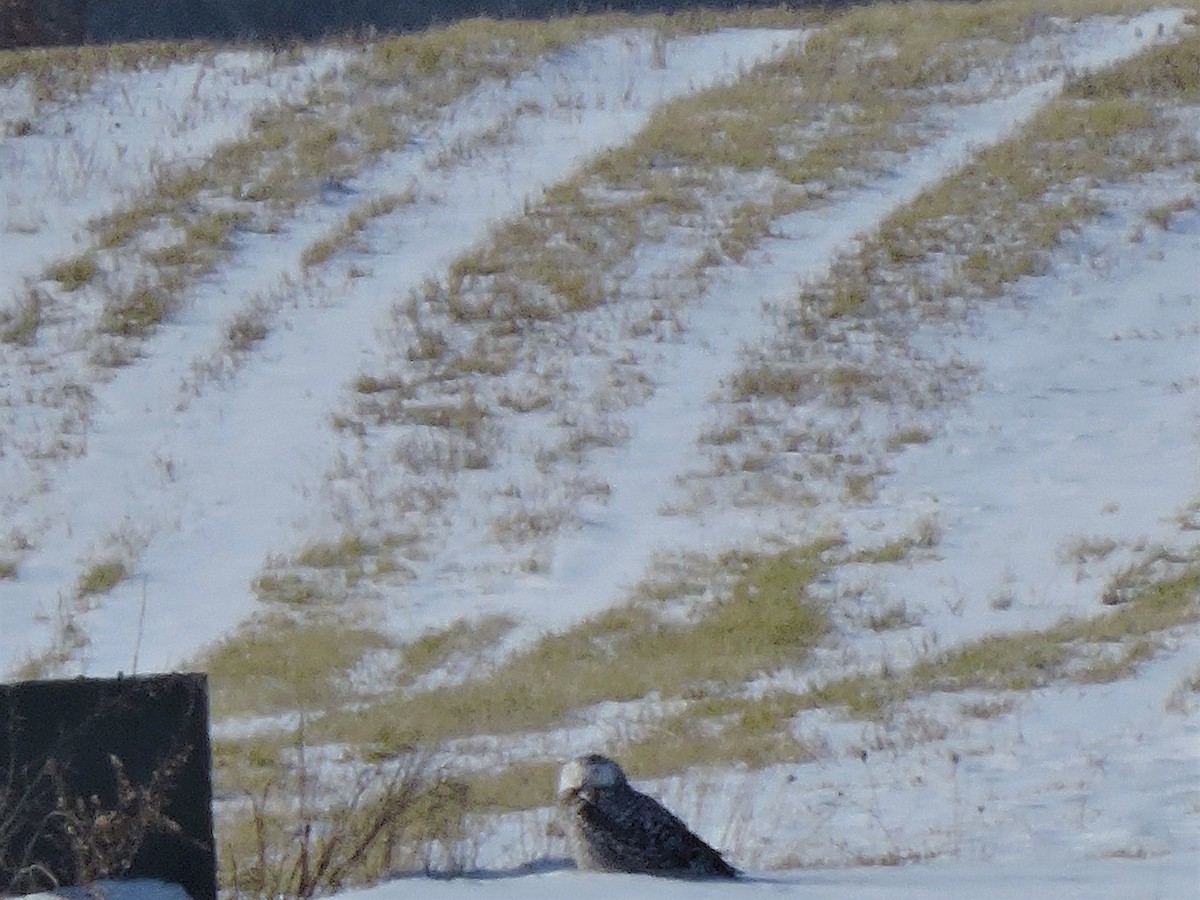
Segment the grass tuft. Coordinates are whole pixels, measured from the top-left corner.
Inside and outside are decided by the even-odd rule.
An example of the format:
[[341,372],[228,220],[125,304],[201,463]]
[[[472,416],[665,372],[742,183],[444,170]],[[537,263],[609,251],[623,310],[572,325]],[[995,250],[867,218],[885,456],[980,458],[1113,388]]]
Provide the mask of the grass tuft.
[[296,565],[314,568],[345,568],[359,563],[367,555],[373,553],[375,549],[360,536],[350,535],[337,542],[320,542],[311,544],[304,548],[296,558]]
[[44,273],[48,279],[58,281],[65,291],[74,291],[90,283],[95,277],[99,269],[93,254],[84,254],[67,261],[52,266]]
[[175,301],[166,288],[143,280],[125,294],[114,298],[105,307],[101,317],[100,329],[103,333],[124,337],[142,337],[148,335],[166,320],[175,307]]
[[32,346],[36,341],[38,332],[43,320],[43,311],[49,302],[49,298],[39,290],[34,288],[29,290],[14,311],[0,314],[0,342],[20,346]]
[[128,568],[123,561],[116,559],[100,560],[91,565],[80,577],[76,585],[77,596],[84,597],[108,593],[118,584],[129,576]]
[[258,577],[253,584],[254,591],[260,602],[280,604],[295,607],[309,607],[322,604],[331,598],[326,591],[312,580],[296,573],[280,573],[268,572]]

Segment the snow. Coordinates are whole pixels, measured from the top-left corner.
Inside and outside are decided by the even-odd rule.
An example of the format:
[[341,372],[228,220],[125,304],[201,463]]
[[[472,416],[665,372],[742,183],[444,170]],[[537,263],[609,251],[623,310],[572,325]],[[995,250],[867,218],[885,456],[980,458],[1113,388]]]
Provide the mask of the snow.
[[899,497],[923,497],[946,531],[945,560],[897,576],[886,589],[900,596],[919,597],[928,611],[942,611],[937,630],[946,641],[976,636],[988,626],[988,615],[945,615],[962,597],[982,601],[1009,594],[1008,627],[1044,627],[1068,613],[1086,614],[1095,602],[1096,584],[1131,562],[1127,552],[1117,552],[1084,570],[1064,563],[1074,541],[1106,539],[1151,547],[1171,545],[1187,504],[1200,493],[1196,440],[1200,409],[1193,386],[1197,370],[1196,225],[1148,233],[1143,255],[1108,257],[1108,248],[1128,237],[1148,199],[1141,191],[1111,196],[1111,218],[1072,242],[1054,280],[1032,280],[1018,307],[998,310],[947,348],[983,371],[987,387],[971,399],[967,414],[951,423],[941,439],[902,455],[880,501],[885,507]]
[[32,134],[0,144],[0,169],[3,173],[5,261],[0,270],[0,296],[7,296],[49,264],[78,251],[88,221],[113,210],[173,164],[197,162],[207,158],[217,146],[240,135],[256,109],[264,105],[298,100],[323,79],[334,77],[351,53],[326,47],[306,53],[303,60],[288,64],[275,54],[263,51],[220,52],[211,57],[143,71],[101,75],[85,94],[53,104],[39,104],[35,97],[39,87],[29,75],[0,87],[0,132],[22,122],[37,123]]
[[[46,642],[55,625],[56,605],[70,596],[79,565],[115,544],[152,541],[138,567],[144,576],[114,592],[85,627],[92,639],[81,669],[95,675],[130,669],[138,647],[143,671],[175,665],[252,612],[251,582],[269,555],[303,543],[310,530],[305,511],[333,459],[332,433],[326,426],[345,384],[366,364],[375,328],[394,299],[439,273],[486,234],[488,227],[520,212],[527,200],[601,150],[625,142],[656,106],[672,96],[727,78],[798,37],[770,30],[680,40],[664,68],[653,67],[649,38],[621,36],[597,40],[504,87],[493,86],[446,113],[441,127],[354,183],[358,193],[402,189],[417,182],[426,201],[407,211],[390,253],[373,259],[374,276],[335,293],[323,287],[295,292],[286,280],[308,243],[345,217],[343,209],[318,207],[283,242],[271,235],[249,236],[224,279],[205,285],[190,314],[163,331],[151,355],[121,372],[98,400],[103,412],[87,434],[88,453],[55,476],[55,491],[31,497],[6,516],[8,528],[37,538],[37,550],[18,583],[4,586],[11,639],[1,660],[10,666]],[[231,312],[278,282],[285,293],[289,317],[229,390],[204,390],[188,376],[217,351]],[[465,170],[435,165],[444,148],[465,144],[509,119],[514,142],[537,140],[537,155],[516,155],[504,145]],[[144,620],[141,634],[130,625]]]
[[675,882],[643,876],[585,874],[567,870],[542,873],[504,875],[444,881],[423,879],[394,881],[374,889],[340,895],[355,900],[389,900],[412,897],[453,900],[466,897],[519,897],[525,900],[560,897],[567,893],[577,900],[623,897],[685,898],[798,897],[828,900],[850,897],[925,900],[930,897],[981,898],[1013,898],[1045,896],[1083,900],[1127,900],[1131,898],[1182,898],[1190,896],[1200,870],[1200,861],[1171,859],[1150,863],[1121,860],[1091,860],[1084,863],[993,866],[982,872],[979,867],[945,862],[871,870],[864,869],[808,871],[791,875],[751,875],[733,884],[705,882]]
[[188,900],[189,894],[178,885],[151,879],[135,879],[124,881],[107,879],[85,885],[64,887],[54,892],[39,893],[23,895],[31,900]]
[[[613,897],[687,898],[691,900],[736,897],[764,898],[797,896],[817,900],[838,900],[845,897],[926,900],[931,897],[950,896],[963,899],[1032,897],[1045,890],[1060,900],[1152,900],[1187,897],[1200,871],[1200,860],[1169,859],[1148,864],[1137,860],[1091,860],[1084,863],[994,866],[983,873],[976,867],[952,862],[887,868],[883,877],[873,870],[810,871],[791,875],[748,875],[732,886],[724,883],[673,881],[642,876],[587,874],[565,869],[532,872],[518,871],[455,879],[402,878],[371,889],[340,894],[346,900],[404,900],[417,897],[430,900],[473,898],[536,900],[561,897],[566,893],[577,900],[606,900]],[[181,900],[188,896],[177,887],[156,882],[108,882],[54,893],[28,895],[31,900]]]
[[[875,500],[858,510],[734,510],[698,516],[664,514],[688,502],[687,471],[740,353],[771,338],[779,309],[892,212],[1030,119],[1062,87],[1062,73],[1044,76],[1045,47],[1035,46],[1010,90],[944,112],[944,135],[832,207],[783,217],[743,266],[724,266],[685,311],[679,338],[655,348],[652,393],[621,420],[629,439],[593,457],[585,474],[610,488],[604,500],[582,504],[542,572],[515,571],[484,535],[482,503],[511,472],[483,473],[462,487],[459,507],[435,522],[440,550],[381,611],[396,634],[410,636],[465,615],[505,612],[519,618],[522,638],[569,625],[620,601],[662,553],[722,550],[782,534],[808,537],[836,527],[862,539],[933,516],[944,536],[934,556],[829,586],[919,611],[920,634],[857,644],[844,664],[906,663],[921,638],[938,646],[1093,612],[1104,582],[1156,546],[1188,549],[1187,518],[1200,498],[1200,212],[1181,211],[1167,231],[1143,225],[1148,208],[1198,193],[1185,177],[1107,190],[1108,215],[1056,252],[1051,277],[1025,280],[1004,299],[954,325],[931,323],[919,335],[926,352],[972,366],[975,389],[928,441],[893,457]],[[12,671],[51,645],[82,566],[115,550],[135,552],[137,574],[76,618],[89,641],[63,672],[98,675],[176,667],[258,611],[250,584],[269,560],[339,531],[328,482],[347,444],[330,426],[358,373],[386,371],[394,307],[604,149],[622,146],[664,101],[724,80],[804,39],[801,32],[730,31],[673,40],[661,57],[648,34],[603,37],[547,59],[507,85],[490,84],[453,106],[417,140],[300,210],[279,234],[241,234],[237,253],[149,343],[144,356],[96,385],[79,454],[47,459],[25,450],[53,441],[55,415],[31,411],[25,359],[3,345],[1,553],[25,544],[17,578],[0,580],[4,628],[0,670]],[[970,696],[928,697],[886,730],[812,711],[797,719],[796,734],[823,747],[819,761],[752,772],[692,772],[646,786],[716,844],[735,843],[749,876],[736,886],[584,874],[557,866],[543,811],[500,819],[471,862],[483,875],[452,880],[401,878],[347,897],[379,900],[408,897],[677,896],[1184,898],[1200,884],[1200,720],[1195,699],[1172,699],[1200,667],[1200,634],[1183,628],[1169,635],[1166,653],[1117,684],[1044,688],[1012,699],[1013,710],[989,719],[962,715]],[[297,96],[346,60],[325,50],[281,66],[253,52],[109,77],[41,118],[42,134],[0,141],[4,204],[0,297],[17,293],[50,262],[78,251],[86,223],[144,186],[159,162],[198,158],[242,130],[257,105]],[[1062,30],[1052,48],[1066,70],[1106,65],[1179,28],[1183,13],[1168,10]],[[372,224],[365,277],[303,276],[302,249],[339,226],[360,200],[410,189],[415,200]],[[266,303],[275,325],[248,359],[229,359],[221,339],[232,317]],[[26,83],[2,88],[5,124],[33,114]],[[1070,561],[1076,542],[1111,540],[1117,549],[1100,559]],[[614,718],[569,739],[602,742],[626,727]],[[60,359],[62,385],[87,375]],[[104,897],[123,900],[126,886],[105,886]],[[597,375],[576,360],[580,383]],[[514,431],[511,458],[527,450]]]

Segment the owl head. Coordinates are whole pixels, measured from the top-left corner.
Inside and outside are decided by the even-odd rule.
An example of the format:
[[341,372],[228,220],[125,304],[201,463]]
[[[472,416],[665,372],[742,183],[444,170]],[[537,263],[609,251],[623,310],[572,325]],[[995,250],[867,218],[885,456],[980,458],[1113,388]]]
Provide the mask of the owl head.
[[599,754],[588,754],[569,761],[561,769],[557,792],[561,799],[598,789],[612,788],[626,784],[626,777],[619,765],[609,758]]

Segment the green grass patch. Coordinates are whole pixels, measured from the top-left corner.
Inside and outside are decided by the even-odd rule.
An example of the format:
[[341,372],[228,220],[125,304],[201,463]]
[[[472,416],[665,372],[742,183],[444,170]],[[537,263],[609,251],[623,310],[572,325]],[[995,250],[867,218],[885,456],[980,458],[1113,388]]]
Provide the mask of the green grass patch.
[[[881,720],[893,705],[911,695],[905,691],[905,684],[889,672],[876,674],[861,674],[838,679],[819,686],[793,698],[794,704],[793,709],[797,712],[807,709],[843,709],[850,717],[871,720]],[[786,698],[778,697],[773,702],[786,702]]]
[[[1172,628],[1200,621],[1200,570],[1193,567],[1177,576],[1145,585],[1117,611],[1090,618],[1065,620],[1050,628],[987,636],[919,662],[907,672],[884,670],[838,678],[799,693],[782,691],[751,699],[720,692],[694,699],[684,713],[667,719],[660,727],[621,751],[622,758],[636,761],[636,770],[647,777],[698,765],[725,765],[740,762],[754,767],[804,757],[807,748],[790,733],[789,722],[802,710],[836,709],[853,718],[885,722],[900,705],[930,692],[996,691],[1009,695],[1062,683],[1105,683],[1133,676],[1139,664],[1153,658],[1161,649],[1160,635]],[[1013,706],[1010,697],[980,702],[963,707],[965,714],[987,719],[1008,712]]]
[[[655,731],[619,750],[631,771],[648,778],[694,766],[744,764],[752,767],[811,758],[812,750],[790,732],[789,722],[800,712],[811,709],[838,709],[853,718],[885,722],[899,705],[929,692],[997,691],[1009,695],[1059,683],[1105,683],[1133,676],[1138,666],[1161,650],[1158,635],[1179,625],[1200,622],[1200,570],[1194,569],[1145,587],[1119,611],[1088,619],[1067,620],[1043,631],[1027,631],[986,637],[920,662],[908,672],[885,671],[858,674],[830,681],[801,693],[779,692],[751,700],[729,695],[695,699],[685,713],[669,718]],[[997,700],[972,702],[963,713],[978,718],[990,718],[1008,713],[1014,705],[1010,695]]]

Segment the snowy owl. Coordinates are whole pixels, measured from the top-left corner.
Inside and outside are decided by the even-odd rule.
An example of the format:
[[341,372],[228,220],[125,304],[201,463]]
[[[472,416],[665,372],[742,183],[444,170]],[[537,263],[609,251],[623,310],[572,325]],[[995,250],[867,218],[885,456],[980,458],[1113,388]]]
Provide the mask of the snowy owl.
[[580,869],[647,874],[688,878],[735,877],[738,873],[716,851],[688,829],[684,823],[655,800],[631,787],[619,765],[604,755],[592,754],[576,758],[563,766],[558,783],[558,799],[565,812],[575,860]]

